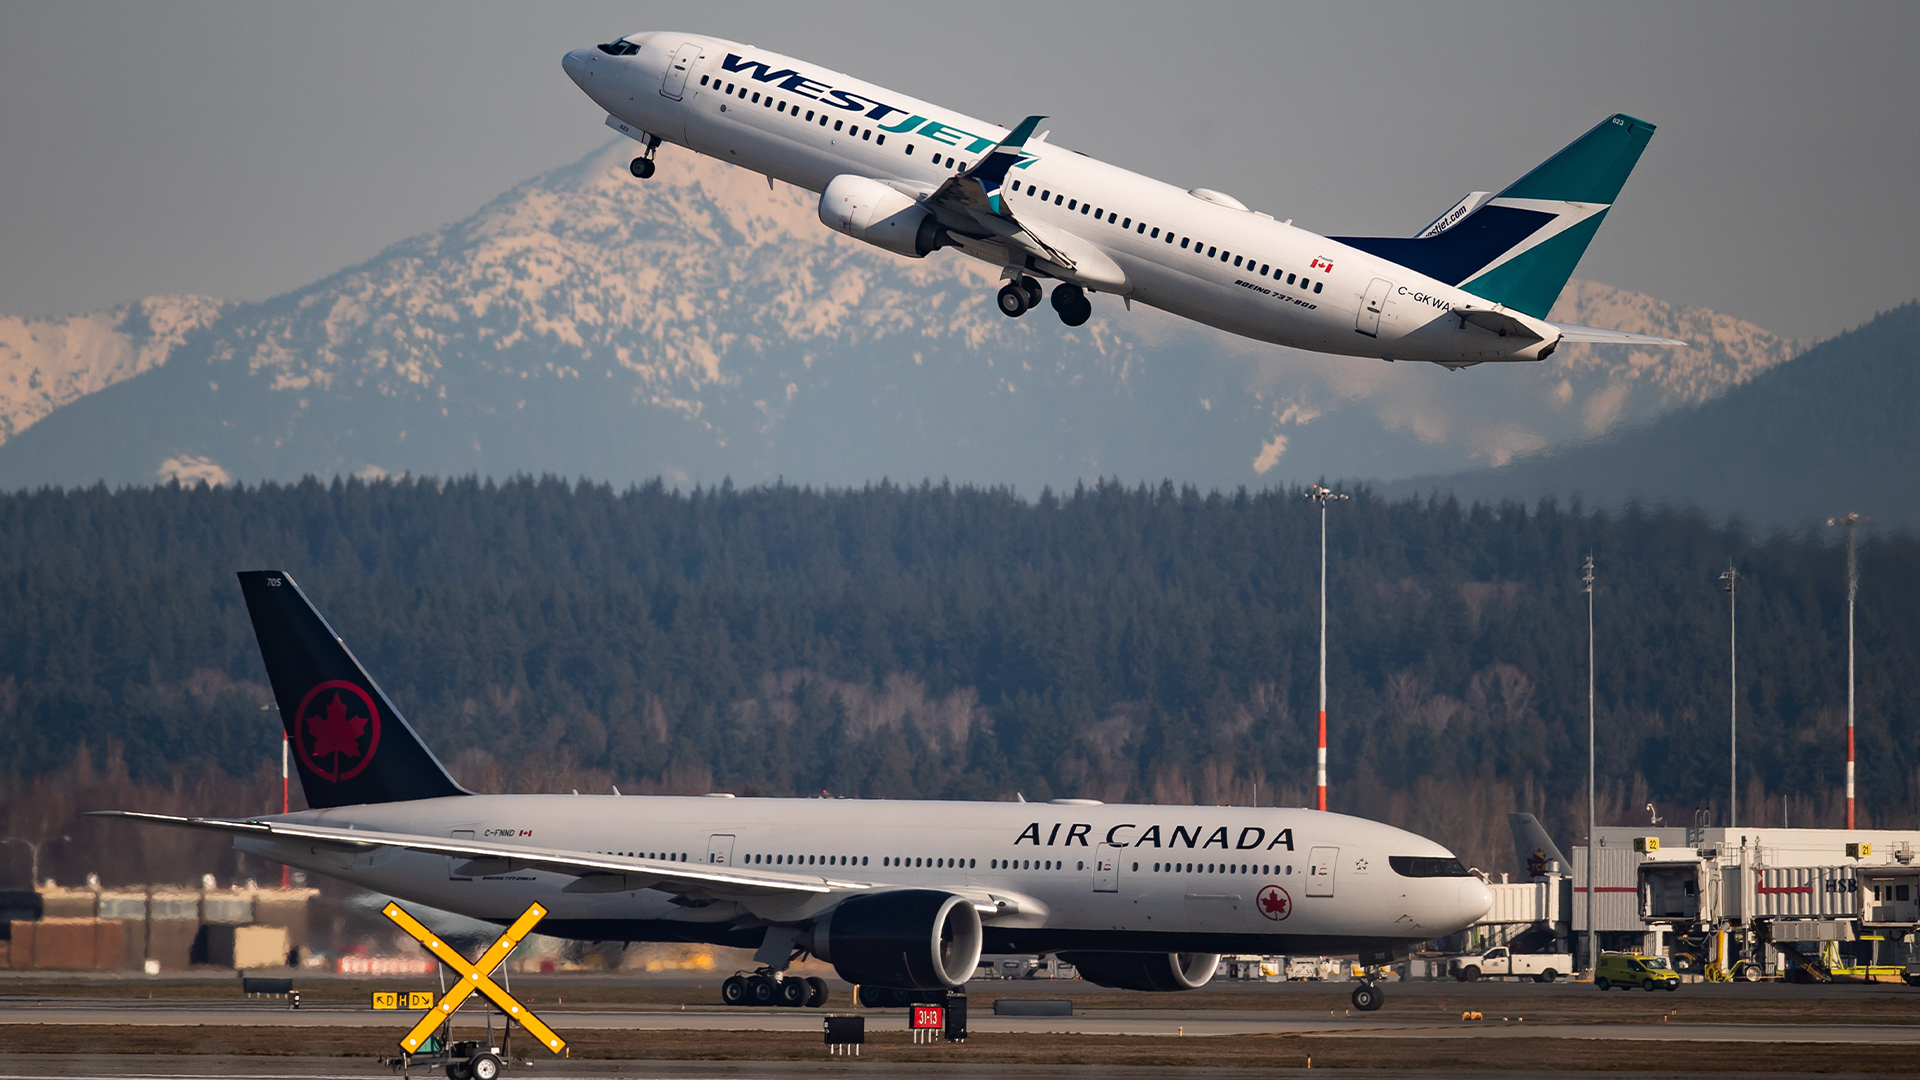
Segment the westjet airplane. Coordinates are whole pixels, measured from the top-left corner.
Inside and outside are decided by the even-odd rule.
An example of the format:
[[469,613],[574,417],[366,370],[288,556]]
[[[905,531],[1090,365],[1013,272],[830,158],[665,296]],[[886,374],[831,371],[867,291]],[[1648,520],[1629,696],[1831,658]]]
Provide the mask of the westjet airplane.
[[897,1005],[961,989],[986,953],[1057,954],[1098,985],[1155,991],[1189,990],[1209,982],[1221,952],[1358,956],[1370,973],[1351,996],[1359,1010],[1381,1007],[1377,969],[1417,944],[1471,926],[1492,904],[1488,887],[1435,842],[1375,821],[1303,809],[1113,805],[1077,798],[1038,803],[587,795],[481,795],[457,784],[289,576],[282,571],[249,571],[238,576],[310,810],[246,818],[179,817],[108,810],[106,816],[231,834],[238,849],[411,901],[506,926],[536,900],[550,910],[540,932],[584,940],[696,942],[754,950],[758,969],[726,979],[720,994],[727,1004],[822,1005],[827,984],[785,974],[796,959],[816,956],[860,988],[862,1005]]
[[1484,362],[1543,360],[1564,341],[1682,345],[1668,339],[1547,322],[1546,317],[1654,131],[1653,124],[1615,114],[1501,192],[1471,192],[1413,237],[1321,237],[1207,188],[1184,190],[1049,143],[1035,115],[1008,129],[765,49],[698,35],[654,31],[572,51],[562,61],[567,75],[608,114],[606,124],[642,144],[630,170],[642,180],[655,173],[654,150],[665,140],[820,194],[819,217],[832,229],[900,255],[919,259],[948,246],[1003,269],[998,307],[1015,318],[1041,303],[1040,277],[1054,279],[1050,302],[1065,324],[1078,327],[1091,316],[1090,292],[1150,305],[1249,338],[1312,351],[1465,367]]

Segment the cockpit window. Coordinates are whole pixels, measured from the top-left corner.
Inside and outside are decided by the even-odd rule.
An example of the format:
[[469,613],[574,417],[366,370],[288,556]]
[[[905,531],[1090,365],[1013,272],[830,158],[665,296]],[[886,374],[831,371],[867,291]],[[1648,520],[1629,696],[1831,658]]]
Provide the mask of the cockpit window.
[[608,55],[619,56],[635,55],[641,50],[639,45],[623,39],[617,39],[611,42],[599,44],[597,48]]
[[1388,860],[1392,869],[1400,875],[1414,878],[1466,877],[1471,875],[1457,858],[1390,856]]

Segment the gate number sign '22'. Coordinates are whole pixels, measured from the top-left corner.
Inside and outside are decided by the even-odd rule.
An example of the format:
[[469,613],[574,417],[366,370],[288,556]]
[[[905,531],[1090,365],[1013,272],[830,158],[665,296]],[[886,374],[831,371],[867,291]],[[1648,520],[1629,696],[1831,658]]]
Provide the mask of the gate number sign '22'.
[[312,687],[298,707],[295,742],[302,758],[316,776],[338,783],[360,774],[371,760],[378,744],[380,731],[379,712],[365,690],[347,680],[329,680]]

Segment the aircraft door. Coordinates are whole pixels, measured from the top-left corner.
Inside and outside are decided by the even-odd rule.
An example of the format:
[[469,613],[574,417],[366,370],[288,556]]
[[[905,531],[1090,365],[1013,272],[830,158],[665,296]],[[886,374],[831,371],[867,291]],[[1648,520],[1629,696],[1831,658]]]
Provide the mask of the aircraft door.
[[[457,873],[455,869],[471,860],[461,856],[449,856],[447,860],[449,880],[458,881],[471,881],[471,877]],[[470,829],[452,831],[450,835],[455,842],[471,842],[474,838],[474,831]]]
[[1384,279],[1375,278],[1370,284],[1365,294],[1356,322],[1356,331],[1376,338],[1379,332],[1381,317],[1391,289],[1391,283]]
[[1335,847],[1316,847],[1311,849],[1307,870],[1308,876],[1306,895],[1310,897],[1331,897],[1335,895],[1335,870],[1339,849]]
[[1102,843],[1097,846],[1094,859],[1094,877],[1093,892],[1119,892],[1119,868],[1120,850],[1112,845]]
[[670,99],[677,101],[682,99],[690,69],[701,54],[701,45],[690,42],[681,45],[670,62],[664,77],[661,94]]
[[730,866],[735,836],[730,834],[714,834],[709,837],[707,861],[709,865]]

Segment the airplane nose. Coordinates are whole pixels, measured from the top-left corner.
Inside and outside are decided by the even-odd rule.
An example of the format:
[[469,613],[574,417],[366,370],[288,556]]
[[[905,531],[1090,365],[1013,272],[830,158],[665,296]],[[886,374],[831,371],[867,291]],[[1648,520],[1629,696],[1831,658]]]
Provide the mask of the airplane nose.
[[1464,927],[1476,923],[1487,914],[1492,905],[1492,895],[1487,885],[1477,877],[1468,877],[1460,881],[1458,900],[1460,925]]
[[565,54],[562,61],[563,70],[577,83],[582,79],[587,62],[586,49],[575,49]]

